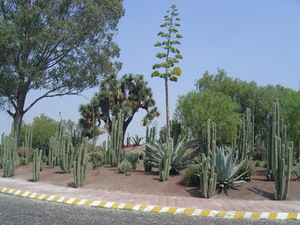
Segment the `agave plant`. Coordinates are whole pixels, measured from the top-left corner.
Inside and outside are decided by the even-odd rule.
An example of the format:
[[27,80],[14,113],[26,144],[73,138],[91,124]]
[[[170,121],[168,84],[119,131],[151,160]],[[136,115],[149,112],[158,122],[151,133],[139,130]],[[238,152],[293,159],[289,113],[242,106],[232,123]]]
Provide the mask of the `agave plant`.
[[182,146],[185,139],[186,138],[182,138],[177,141],[178,142],[174,144],[172,140],[166,141],[166,143],[159,141],[158,140],[156,144],[152,144],[146,143],[147,147],[146,150],[146,154],[147,158],[146,158],[148,165],[149,165],[153,167],[159,167],[159,161],[162,161],[167,156],[167,152],[168,146],[170,141],[171,142],[172,148],[171,157],[170,155],[171,161],[170,166],[172,170],[178,171],[185,168],[188,165],[193,164],[194,160],[195,159],[191,158],[193,153],[195,149],[184,149]]
[[140,154],[139,153],[135,153],[131,152],[132,153],[129,153],[125,156],[128,161],[132,164],[132,169],[135,170],[137,166],[137,162],[138,164]]
[[241,180],[250,181],[252,180],[252,176],[255,172],[255,166],[249,161],[248,161],[245,163],[244,164],[239,171],[239,175],[243,174],[242,175],[240,178]]
[[132,169],[132,165],[129,161],[125,159],[126,160],[124,160],[118,164],[117,169],[118,172],[124,174],[128,176],[129,174],[130,176],[130,172]]
[[133,145],[136,146],[140,146],[141,145],[141,141],[145,138],[144,137],[140,137],[137,135],[134,136],[136,137],[131,137],[132,142],[133,140]]
[[227,148],[226,150],[222,147],[218,148],[217,148],[215,165],[217,176],[217,184],[218,188],[225,188],[227,189],[242,185],[246,181],[240,179],[244,174],[245,173],[239,174],[240,170],[244,164],[245,164],[246,160],[243,160],[237,164],[235,157],[234,159],[233,149],[231,148]]

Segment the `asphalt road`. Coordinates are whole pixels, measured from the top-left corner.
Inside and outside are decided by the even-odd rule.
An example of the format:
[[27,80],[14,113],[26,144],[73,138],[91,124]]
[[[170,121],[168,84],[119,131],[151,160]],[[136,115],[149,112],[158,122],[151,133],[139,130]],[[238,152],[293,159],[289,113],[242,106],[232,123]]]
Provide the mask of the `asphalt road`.
[[262,224],[300,224],[300,221],[257,220],[235,219],[213,218],[195,216],[177,215],[161,213],[154,213],[126,210],[110,209],[78,206],[59,203],[55,203],[21,197],[0,193],[0,224],[27,225],[41,224],[45,225],[52,224],[75,224],[89,224],[107,224],[111,225],[116,224],[120,225],[124,224],[128,225],[139,224],[170,224],[174,225],[193,224],[225,225],[240,224]]

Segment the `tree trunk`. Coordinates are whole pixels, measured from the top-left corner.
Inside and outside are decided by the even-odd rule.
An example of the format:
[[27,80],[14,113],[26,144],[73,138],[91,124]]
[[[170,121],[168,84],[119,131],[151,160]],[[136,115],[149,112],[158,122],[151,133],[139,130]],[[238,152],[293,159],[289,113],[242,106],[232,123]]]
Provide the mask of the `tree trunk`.
[[16,131],[17,139],[17,146],[20,147],[22,145],[21,140],[21,133],[22,121],[24,114],[23,112],[16,112],[13,117],[14,129],[15,133]]
[[14,106],[15,112],[13,113],[10,111],[9,110],[7,111],[10,116],[12,116],[13,120],[14,126],[13,128],[16,133],[17,137],[17,144],[19,148],[22,145],[21,140],[21,131],[23,116],[25,115],[26,111],[24,111],[24,108],[26,96],[28,91],[25,89],[20,90],[19,88],[18,93],[18,97],[16,101],[10,103]]

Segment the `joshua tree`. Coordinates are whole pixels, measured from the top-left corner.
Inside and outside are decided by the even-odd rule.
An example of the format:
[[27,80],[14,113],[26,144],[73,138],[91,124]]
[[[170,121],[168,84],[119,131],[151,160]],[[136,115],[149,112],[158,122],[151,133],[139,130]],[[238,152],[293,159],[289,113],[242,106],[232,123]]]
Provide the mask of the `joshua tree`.
[[[147,111],[147,113],[142,122],[143,125],[147,125],[154,117],[159,116],[155,102],[152,96],[152,92],[151,88],[147,87],[147,82],[144,80],[142,75],[125,74],[119,81],[114,73],[100,82],[100,90],[95,95],[89,104],[81,105],[79,109],[82,117],[79,122],[83,129],[83,135],[91,138],[105,132],[107,128],[110,133],[111,129],[112,121],[112,116],[116,116],[121,111],[124,113],[123,134],[124,135],[128,126],[139,109],[143,109]],[[104,122],[104,125],[101,129],[101,122]]]

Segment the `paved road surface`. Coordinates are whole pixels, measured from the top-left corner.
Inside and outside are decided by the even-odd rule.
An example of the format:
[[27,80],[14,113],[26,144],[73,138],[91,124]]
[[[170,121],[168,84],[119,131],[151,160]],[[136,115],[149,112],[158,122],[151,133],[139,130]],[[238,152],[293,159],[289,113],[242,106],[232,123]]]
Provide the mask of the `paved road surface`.
[[137,211],[99,208],[87,207],[57,203],[26,198],[0,193],[0,224],[28,225],[41,224],[45,225],[52,224],[89,224],[107,224],[111,225],[116,224],[120,225],[123,224],[129,225],[136,224],[173,224],[171,225],[196,224],[222,225],[231,224],[262,224],[300,224],[300,221],[257,220],[235,219],[214,218],[193,216],[177,215],[171,215],[163,213],[149,213]]

